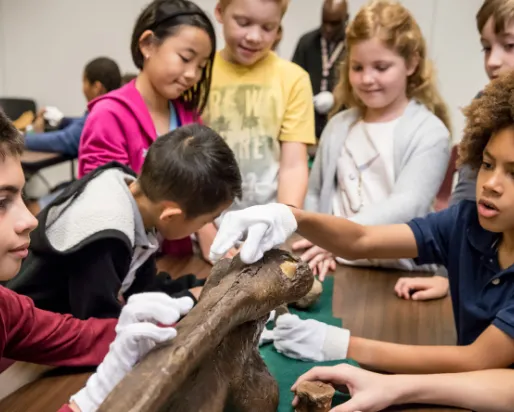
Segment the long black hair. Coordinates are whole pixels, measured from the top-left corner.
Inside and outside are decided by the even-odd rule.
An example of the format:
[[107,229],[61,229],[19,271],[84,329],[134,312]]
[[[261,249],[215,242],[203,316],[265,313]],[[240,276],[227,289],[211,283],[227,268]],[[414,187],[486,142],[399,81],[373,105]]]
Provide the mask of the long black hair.
[[200,28],[208,34],[212,45],[212,49],[207,63],[202,72],[202,76],[198,83],[184,93],[181,98],[187,110],[193,111],[197,116],[202,113],[207,103],[211,84],[212,70],[216,49],[216,35],[212,23],[203,10],[194,3],[188,0],[155,0],[146,6],[137,19],[133,30],[131,42],[131,53],[135,66],[141,70],[143,68],[144,58],[140,49],[139,42],[141,35],[147,30],[152,30],[155,40],[162,42],[168,37],[174,35],[181,26],[191,26]]

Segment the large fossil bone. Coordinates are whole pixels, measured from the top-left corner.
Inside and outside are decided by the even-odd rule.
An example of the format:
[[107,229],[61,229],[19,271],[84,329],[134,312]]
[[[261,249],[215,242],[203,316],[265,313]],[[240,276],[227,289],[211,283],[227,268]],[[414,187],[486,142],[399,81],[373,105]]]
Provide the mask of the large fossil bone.
[[238,257],[218,262],[211,272],[198,303],[177,326],[177,336],[169,343],[155,349],[118,384],[99,409],[104,412],[156,412],[160,411],[205,412],[236,411],[241,412],[275,412],[278,405],[278,386],[268,371],[258,352],[258,340],[270,311],[281,305],[294,302],[306,295],[311,289],[313,277],[308,265],[289,253],[281,250],[273,250],[266,253],[263,259],[252,265],[244,265]]

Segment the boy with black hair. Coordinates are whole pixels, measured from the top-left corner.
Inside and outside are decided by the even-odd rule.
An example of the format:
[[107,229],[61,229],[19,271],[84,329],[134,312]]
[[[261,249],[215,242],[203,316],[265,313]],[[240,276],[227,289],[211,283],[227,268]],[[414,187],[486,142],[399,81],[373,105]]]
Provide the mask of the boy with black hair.
[[195,124],[179,128],[157,139],[148,150],[141,173],[138,177],[127,167],[115,162],[99,167],[69,187],[39,215],[39,228],[34,232],[29,255],[23,265],[19,276],[7,285],[12,290],[31,297],[39,308],[62,313],[69,313],[81,319],[92,317],[118,317],[124,301],[132,294],[150,290],[164,291],[173,296],[188,296],[194,299],[199,296],[201,283],[192,274],[172,282],[168,274],[162,273],[156,277],[155,254],[158,248],[157,234],[168,240],[179,239],[191,234],[220,215],[241,193],[241,179],[238,166],[231,150],[220,136],[207,127]]
[[[78,157],[78,151],[80,138],[87,116],[87,111],[80,118],[64,118],[59,130],[44,133],[44,118],[45,108],[38,113],[38,115],[33,125],[35,133],[27,133],[25,137],[25,148],[29,150],[45,152],[53,152],[75,157]],[[87,63],[84,69],[82,83],[83,94],[88,102],[121,86],[121,75],[120,70],[116,62],[109,58],[105,57],[99,57]]]
[[[147,293],[132,296],[121,312],[120,319],[92,319],[81,321],[70,316],[52,313],[35,308],[32,300],[0,286],[0,357],[45,365],[73,367],[101,365],[88,381],[84,388],[72,397],[69,404],[60,408],[61,412],[96,410],[108,394],[131,369],[155,344],[173,339],[176,335],[176,329],[163,325],[173,325],[192,308],[194,302],[189,298],[173,299],[162,293]],[[0,113],[0,281],[8,280],[16,276],[22,261],[27,255],[30,242],[30,234],[37,225],[37,221],[24,205],[22,191],[25,181],[20,159],[24,147],[23,138],[1,111]]]

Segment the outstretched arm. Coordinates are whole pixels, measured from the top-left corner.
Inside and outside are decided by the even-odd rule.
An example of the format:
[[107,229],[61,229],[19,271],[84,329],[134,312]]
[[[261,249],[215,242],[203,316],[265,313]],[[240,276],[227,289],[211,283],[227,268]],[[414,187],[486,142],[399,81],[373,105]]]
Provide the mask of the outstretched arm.
[[300,377],[293,387],[293,391],[300,382],[320,380],[338,386],[347,385],[352,396],[349,401],[335,408],[332,412],[347,412],[377,410],[381,410],[393,405],[398,405],[414,403],[441,405],[470,409],[479,412],[506,412],[511,410],[514,403],[514,370],[502,370],[498,369],[464,373],[424,375],[382,375],[363,370],[349,365],[345,364],[332,367],[318,367],[312,369]]

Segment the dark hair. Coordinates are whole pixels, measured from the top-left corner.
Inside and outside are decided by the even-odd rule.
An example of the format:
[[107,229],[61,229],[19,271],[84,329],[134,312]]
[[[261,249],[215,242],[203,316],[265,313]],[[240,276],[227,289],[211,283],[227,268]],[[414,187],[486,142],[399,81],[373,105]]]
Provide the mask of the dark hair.
[[469,165],[473,169],[478,169],[482,162],[483,152],[491,137],[502,130],[510,127],[514,127],[514,72],[509,72],[491,81],[485,88],[482,94],[477,98],[473,100],[471,104],[464,109],[464,113],[466,117],[466,123],[463,137],[459,145],[459,166],[465,164]]
[[208,63],[203,70],[201,78],[198,83],[182,95],[181,98],[187,110],[194,111],[197,116],[203,112],[207,102],[210,88],[213,62],[216,51],[216,36],[214,28],[208,16],[195,4],[188,0],[155,0],[142,11],[135,24],[132,35],[131,44],[131,52],[133,61],[136,67],[143,70],[144,58],[140,49],[139,42],[141,35],[147,30],[152,30],[154,40],[160,44],[168,37],[174,35],[181,26],[191,26],[200,28],[208,34],[212,44],[212,48]]
[[158,138],[149,148],[139,178],[139,183],[142,193],[153,202],[165,200],[176,202],[183,210],[187,218],[194,218],[204,214],[213,212],[224,203],[242,197],[242,185],[240,171],[233,153],[221,136],[207,126],[193,124],[178,128],[173,131]]
[[116,62],[109,58],[105,57],[100,57],[91,61],[85,66],[84,73],[85,78],[92,84],[98,81],[103,85],[107,92],[117,89],[121,86],[121,72]]
[[4,112],[0,108],[0,159],[4,159],[9,156],[17,156],[21,155],[24,149],[24,141],[23,137],[19,131],[15,128],[11,121]]

